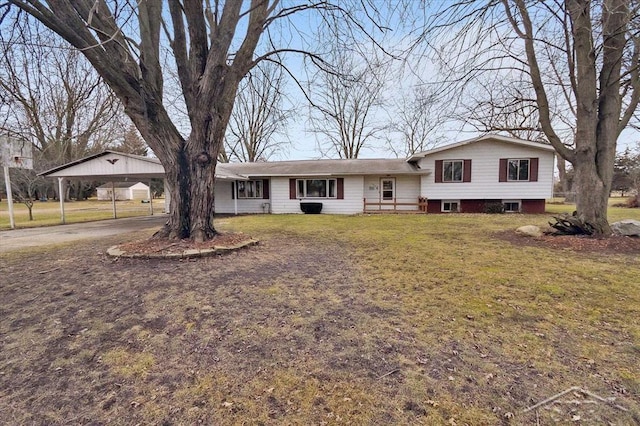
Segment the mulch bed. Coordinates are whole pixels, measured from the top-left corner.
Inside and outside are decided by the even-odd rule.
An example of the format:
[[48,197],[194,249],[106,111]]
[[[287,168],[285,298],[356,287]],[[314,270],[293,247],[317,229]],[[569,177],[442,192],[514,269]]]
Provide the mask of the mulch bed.
[[640,254],[640,238],[623,236],[613,236],[606,238],[598,238],[587,236],[564,236],[544,235],[540,237],[530,237],[517,234],[512,230],[496,232],[496,237],[508,241],[514,245],[525,246],[531,246],[570,250],[580,252],[604,252],[612,254]]
[[150,255],[167,254],[182,253],[187,250],[196,250],[211,249],[223,247],[233,247],[252,240],[251,236],[241,233],[219,233],[211,240],[199,243],[188,240],[183,240],[171,241],[164,239],[148,239],[136,241],[119,245],[118,248],[127,253],[134,253],[140,255]]

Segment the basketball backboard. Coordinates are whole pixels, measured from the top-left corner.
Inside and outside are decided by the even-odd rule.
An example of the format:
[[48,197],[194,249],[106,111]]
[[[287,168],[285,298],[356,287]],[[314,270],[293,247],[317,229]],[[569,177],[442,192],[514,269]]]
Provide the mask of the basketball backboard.
[[9,137],[5,135],[0,135],[0,166],[14,168],[33,169],[33,163],[32,146],[30,142],[24,141]]

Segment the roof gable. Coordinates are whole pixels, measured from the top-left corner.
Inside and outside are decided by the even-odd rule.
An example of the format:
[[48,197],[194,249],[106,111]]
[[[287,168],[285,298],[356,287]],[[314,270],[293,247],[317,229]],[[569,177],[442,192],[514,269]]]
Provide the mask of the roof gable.
[[107,178],[122,178],[132,176],[145,177],[149,178],[154,177],[164,177],[164,169],[159,160],[155,158],[147,157],[107,150],[103,152],[82,158],[46,171],[38,174],[47,177],[83,177],[90,176],[96,178],[100,177]]
[[414,162],[420,159],[436,153],[457,148],[479,142],[486,141],[492,141],[511,144],[552,152],[556,150],[549,144],[537,142],[494,134],[487,134],[481,136],[450,144],[445,145],[429,150],[413,154],[413,155],[406,160],[409,162]]

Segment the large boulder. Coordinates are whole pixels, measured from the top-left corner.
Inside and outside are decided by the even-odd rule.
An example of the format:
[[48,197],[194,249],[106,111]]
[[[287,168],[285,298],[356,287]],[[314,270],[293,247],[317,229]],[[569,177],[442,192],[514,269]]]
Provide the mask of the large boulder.
[[540,227],[533,225],[526,225],[520,227],[516,229],[516,233],[523,236],[535,237],[539,237],[543,235],[543,233],[540,228]]
[[616,222],[615,222],[610,225],[614,234],[618,235],[627,236],[631,236],[640,237],[640,221],[632,219],[626,219]]

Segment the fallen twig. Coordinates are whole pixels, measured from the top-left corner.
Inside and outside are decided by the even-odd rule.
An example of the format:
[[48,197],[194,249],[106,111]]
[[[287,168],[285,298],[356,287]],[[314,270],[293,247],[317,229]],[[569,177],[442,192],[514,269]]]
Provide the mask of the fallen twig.
[[55,271],[61,268],[62,267],[56,267],[54,268],[49,270],[39,271],[38,274],[44,274]]
[[626,412],[628,409],[619,405],[613,403],[610,399],[604,398],[593,393],[587,390],[581,388],[577,386],[573,386],[542,401],[523,410],[523,413],[525,413],[538,408],[556,400],[561,397],[571,392],[575,391],[592,397],[600,401]]
[[399,369],[395,369],[382,375],[377,378],[379,380],[383,378],[391,375],[400,371]]

